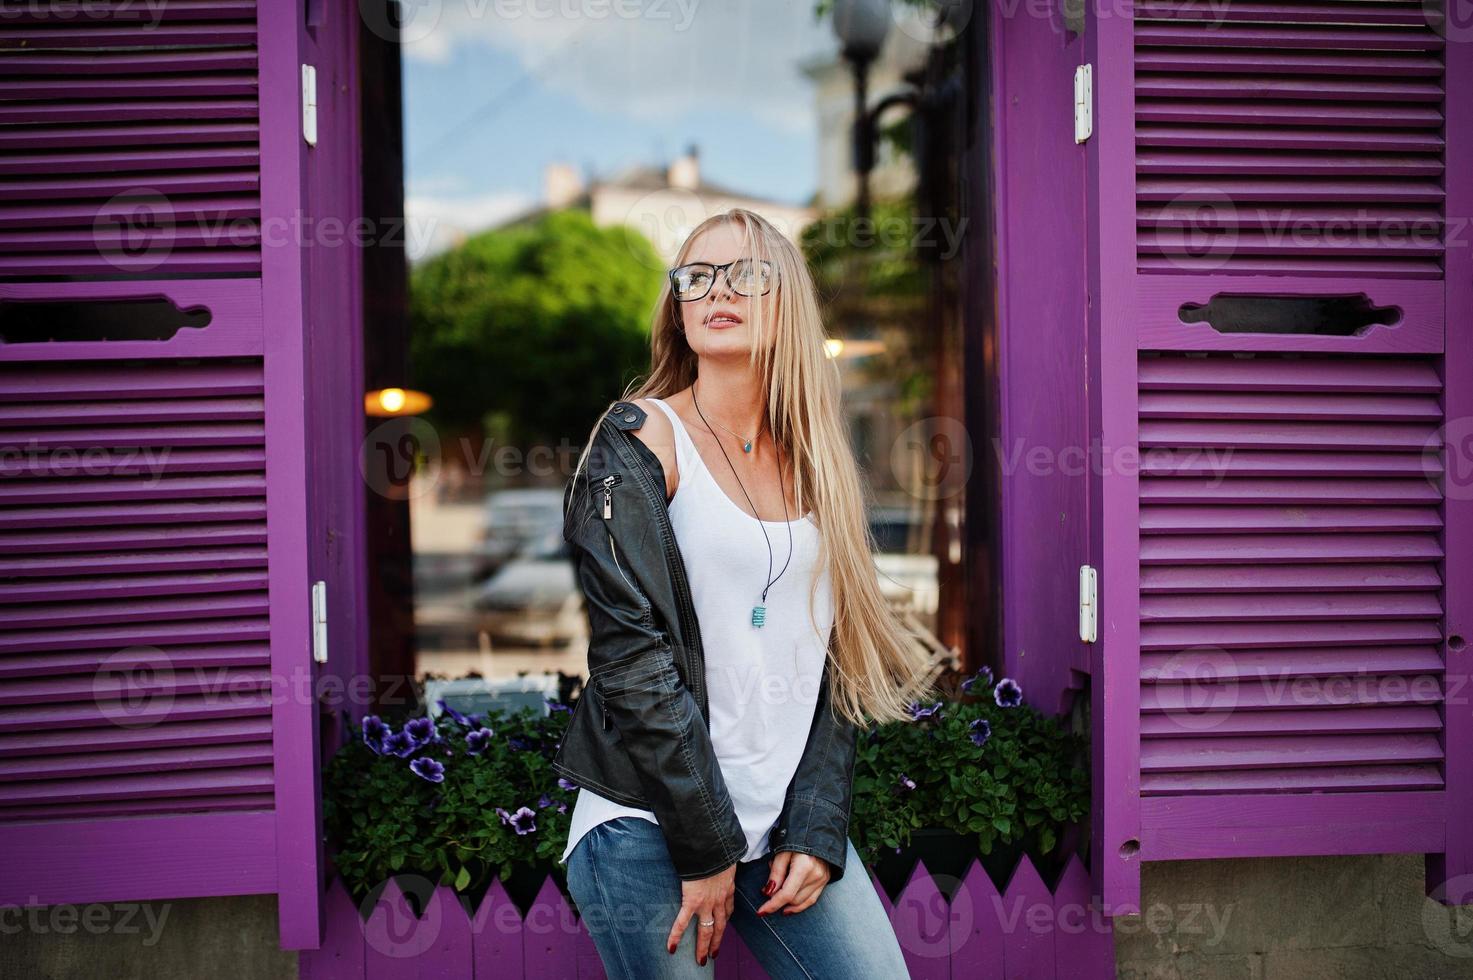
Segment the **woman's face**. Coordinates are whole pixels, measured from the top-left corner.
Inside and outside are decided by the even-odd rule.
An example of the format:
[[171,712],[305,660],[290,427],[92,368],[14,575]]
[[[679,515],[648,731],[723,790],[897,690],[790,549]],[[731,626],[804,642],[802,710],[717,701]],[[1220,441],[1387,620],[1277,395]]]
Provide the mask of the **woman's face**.
[[[777,284],[765,295],[745,297],[731,288],[726,271],[719,272],[706,297],[679,304],[686,339],[693,351],[700,357],[749,356],[754,319],[760,317],[767,347],[772,347],[775,337],[773,330]],[[728,221],[710,227],[694,240],[683,263],[702,262],[721,266],[736,259],[749,257],[743,231],[737,223]]]

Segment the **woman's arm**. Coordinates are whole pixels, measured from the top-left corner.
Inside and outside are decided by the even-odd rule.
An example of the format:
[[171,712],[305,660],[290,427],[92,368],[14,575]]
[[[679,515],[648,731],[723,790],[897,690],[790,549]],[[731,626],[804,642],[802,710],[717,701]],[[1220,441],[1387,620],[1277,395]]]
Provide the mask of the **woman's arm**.
[[639,777],[643,795],[661,827],[678,876],[686,881],[711,876],[735,864],[745,852],[747,842],[729,795],[707,729],[693,694],[684,684],[675,665],[676,652],[667,634],[656,626],[650,605],[602,516],[601,493],[596,486],[604,474],[584,471],[569,484],[564,535],[569,542],[590,618],[589,682]]

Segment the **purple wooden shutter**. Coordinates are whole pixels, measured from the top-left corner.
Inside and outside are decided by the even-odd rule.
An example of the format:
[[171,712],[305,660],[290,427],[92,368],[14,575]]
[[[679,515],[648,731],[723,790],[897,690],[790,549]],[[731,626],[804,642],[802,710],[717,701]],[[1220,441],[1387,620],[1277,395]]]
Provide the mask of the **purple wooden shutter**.
[[[6,902],[80,902],[278,893],[283,946],[316,946],[320,927],[316,677],[311,656],[303,243],[289,237],[263,250],[261,224],[292,230],[305,208],[299,86],[305,27],[297,4],[222,0],[22,6],[0,22],[4,179],[0,181],[0,508],[0,782],[0,849]],[[146,338],[135,333],[143,300],[197,319]],[[38,336],[15,327],[29,312],[44,325]]]
[[[1114,6],[1091,17],[1089,58],[1095,66],[1096,132],[1087,148],[1100,258],[1092,274],[1102,456],[1095,549],[1101,568],[1102,607],[1096,669],[1099,873],[1106,901],[1117,908],[1139,902],[1139,861],[1206,857],[1403,851],[1436,854],[1434,880],[1469,870],[1466,831],[1451,815],[1468,794],[1465,699],[1461,609],[1469,604],[1467,554],[1452,547],[1470,534],[1464,461],[1442,445],[1466,420],[1470,353],[1467,321],[1451,317],[1471,303],[1467,243],[1444,233],[1454,216],[1466,214],[1473,122],[1443,97],[1473,73],[1465,45],[1446,44],[1440,21],[1418,3],[1389,0],[1205,4],[1151,0],[1122,18]],[[1245,297],[1252,316],[1236,321],[1225,306]],[[1333,301],[1332,312],[1280,301]]]
[[[0,277],[28,279],[69,275],[82,279],[259,274],[260,163],[255,0],[217,0],[205,3],[98,3],[84,6],[19,3],[0,20],[0,48],[5,49],[0,108],[0,175]],[[168,243],[167,254],[134,248],[143,237]]]

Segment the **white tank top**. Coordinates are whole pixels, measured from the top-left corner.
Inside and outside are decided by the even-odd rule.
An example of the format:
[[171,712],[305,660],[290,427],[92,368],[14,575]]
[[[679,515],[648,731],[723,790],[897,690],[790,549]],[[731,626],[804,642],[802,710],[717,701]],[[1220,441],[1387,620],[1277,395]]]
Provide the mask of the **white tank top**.
[[[650,398],[669,418],[674,429],[679,483],[668,508],[702,632],[712,745],[748,844],[743,860],[753,860],[767,853],[770,832],[780,815],[787,788],[801,758],[811,728],[833,620],[833,601],[828,570],[817,567],[821,533],[809,514],[792,521],[792,559],[784,573],[761,600],[764,582],[781,570],[789,554],[788,525],[781,521],[759,521],[718,486],[677,413],[660,399]],[[574,808],[563,863],[587,830],[617,816],[634,816],[658,823],[654,812],[615,803],[581,786]],[[752,626],[752,608],[765,604],[765,626]],[[808,608],[809,587],[816,573],[819,577],[812,616]],[[762,531],[764,524],[772,547],[772,569]]]

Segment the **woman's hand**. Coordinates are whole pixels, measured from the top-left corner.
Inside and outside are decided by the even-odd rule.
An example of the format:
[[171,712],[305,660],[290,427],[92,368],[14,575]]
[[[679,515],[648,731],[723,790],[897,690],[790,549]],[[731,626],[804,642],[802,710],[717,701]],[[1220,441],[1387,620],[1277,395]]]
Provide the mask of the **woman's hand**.
[[821,858],[801,852],[780,851],[775,853],[770,865],[768,882],[763,891],[771,897],[757,910],[759,915],[767,915],[781,908],[786,915],[800,912],[814,904],[831,877],[831,871],[827,862]]
[[[693,923],[697,934],[695,955],[698,965],[705,966],[708,956],[716,956],[729,918],[734,908],[736,863],[725,870],[707,878],[681,881],[682,891],[682,905],[667,941],[667,949],[671,954],[675,952],[686,928]],[[714,927],[702,927],[700,923],[713,921]]]

